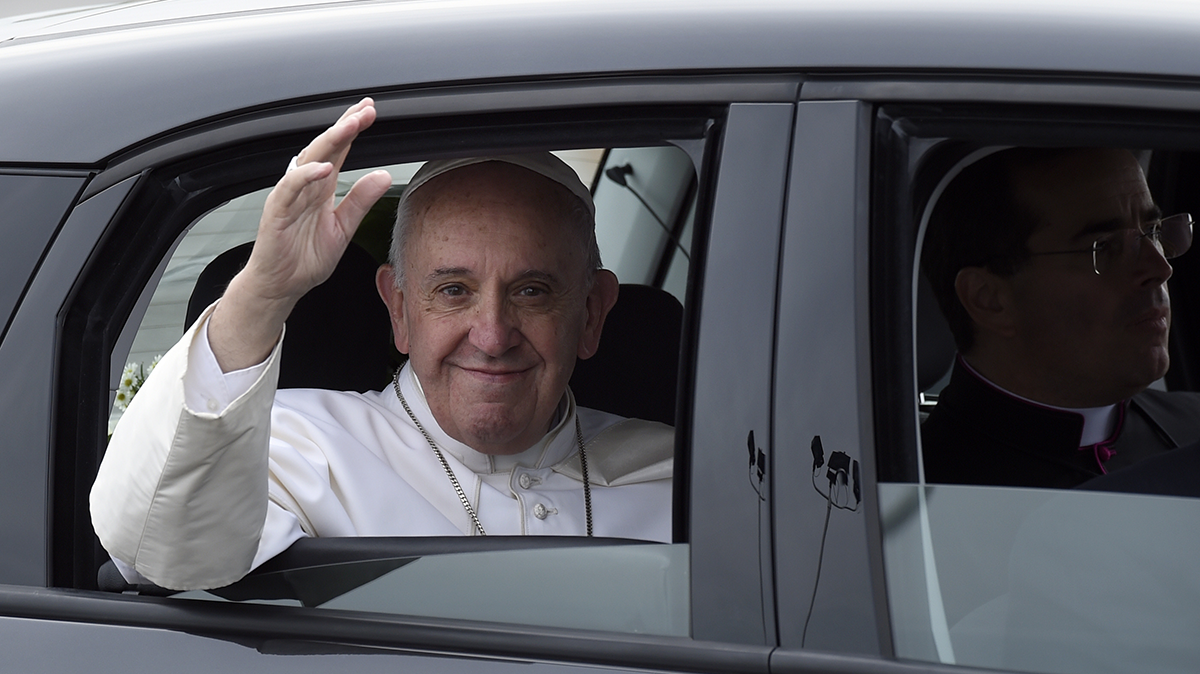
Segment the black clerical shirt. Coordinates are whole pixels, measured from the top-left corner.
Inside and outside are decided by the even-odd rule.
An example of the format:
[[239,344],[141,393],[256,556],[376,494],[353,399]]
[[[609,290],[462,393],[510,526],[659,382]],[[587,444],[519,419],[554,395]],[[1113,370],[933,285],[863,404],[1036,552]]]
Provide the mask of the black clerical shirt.
[[1093,478],[1200,439],[1200,394],[1147,390],[1122,403],[1114,434],[1097,446],[1079,447],[1084,418],[1079,414],[1034,405],[1007,394],[985,382],[967,368],[960,359],[956,360],[950,383],[939,395],[937,406],[922,425],[922,445],[927,483],[935,483],[1054,488],[1073,488]]

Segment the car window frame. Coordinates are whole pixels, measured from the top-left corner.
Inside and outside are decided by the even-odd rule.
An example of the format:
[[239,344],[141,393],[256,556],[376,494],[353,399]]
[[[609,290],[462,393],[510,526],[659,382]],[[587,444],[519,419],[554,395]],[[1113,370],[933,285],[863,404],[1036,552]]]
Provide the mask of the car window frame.
[[[59,496],[74,485],[89,482],[95,465],[76,456],[80,446],[102,446],[103,438],[93,418],[99,409],[107,410],[107,395],[94,386],[80,384],[110,370],[107,362],[84,362],[109,351],[137,301],[141,284],[152,276],[181,230],[214,205],[233,196],[273,183],[300,141],[320,128],[287,129],[270,138],[252,137],[240,143],[226,141],[203,153],[193,153],[174,162],[148,167],[135,180],[137,188],[125,203],[90,259],[92,264],[74,281],[72,295],[59,318],[58,349],[61,365],[56,379],[55,464],[73,468],[56,471],[54,485]],[[722,153],[722,126],[726,105],[681,105],[568,107],[507,114],[430,118],[422,125],[409,118],[382,118],[349,156],[347,169],[419,157],[437,156],[436,148],[459,147],[463,138],[474,138],[474,148],[498,151],[529,146],[560,147],[565,136],[567,146],[590,146],[607,135],[630,145],[689,136],[681,128],[693,129],[692,135],[709,138],[704,151],[707,166],[713,166]],[[55,498],[54,532],[73,531],[75,537],[55,536],[51,554],[56,563],[49,585],[87,587],[86,567],[75,553],[94,549],[95,541],[73,527],[86,517],[86,490],[76,492],[75,506]],[[763,671],[766,664],[766,645],[729,649],[740,671]],[[518,643],[534,652],[554,653],[556,648],[543,644],[544,630],[505,625]],[[677,534],[684,541],[689,532],[687,496],[677,489]],[[407,133],[418,141],[401,153],[385,148],[380,137]],[[697,654],[675,664],[706,670],[726,667]],[[596,647],[576,654],[585,661],[610,662],[615,657]],[[95,283],[95,274],[121,267],[121,282]],[[689,304],[701,297],[702,280],[695,273],[688,287]],[[703,232],[696,238],[693,261],[703,269]],[[616,659],[634,666],[650,661],[630,651]],[[701,194],[711,195],[714,176],[701,173]],[[116,162],[121,173],[138,164],[136,155]],[[625,635],[598,635],[598,642],[625,643]],[[702,199],[696,220],[705,223],[710,203]],[[191,631],[205,632],[215,625],[204,618]],[[176,148],[197,145],[195,139],[171,140]],[[498,139],[495,130],[507,124],[515,131]],[[684,429],[692,408],[685,404],[679,427]],[[476,643],[467,650],[490,653],[492,646]],[[204,184],[205,177],[223,174],[221,184]],[[460,639],[448,637],[436,642],[461,646]],[[162,143],[147,151],[161,159]],[[216,610],[205,606],[186,610],[204,613]],[[688,646],[683,651],[701,653],[705,648]],[[431,129],[439,129],[437,141],[429,141]],[[652,128],[645,120],[667,120]],[[153,597],[137,597],[134,601],[157,602]],[[573,126],[588,132],[562,133]],[[456,136],[455,120],[466,130]],[[337,108],[340,101],[321,106]],[[685,639],[690,644],[706,640]]]

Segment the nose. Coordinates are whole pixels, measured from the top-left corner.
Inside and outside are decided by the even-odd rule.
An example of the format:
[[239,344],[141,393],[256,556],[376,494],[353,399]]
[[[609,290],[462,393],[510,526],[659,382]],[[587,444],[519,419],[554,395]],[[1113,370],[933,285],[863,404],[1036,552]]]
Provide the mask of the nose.
[[1135,273],[1138,285],[1160,285],[1166,283],[1173,273],[1173,268],[1159,248],[1148,240],[1142,239],[1135,264]]
[[491,357],[500,357],[521,342],[520,333],[510,308],[502,297],[492,296],[480,300],[474,308],[470,330],[470,342],[475,348]]

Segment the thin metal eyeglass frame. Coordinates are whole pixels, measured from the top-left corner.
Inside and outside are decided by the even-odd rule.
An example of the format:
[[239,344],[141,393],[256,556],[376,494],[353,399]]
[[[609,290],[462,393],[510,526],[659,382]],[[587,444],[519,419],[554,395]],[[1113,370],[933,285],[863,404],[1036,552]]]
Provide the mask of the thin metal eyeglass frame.
[[[1190,248],[1192,241],[1192,232],[1194,221],[1191,215],[1187,213],[1180,213],[1147,223],[1151,228],[1134,230],[1138,232],[1137,236],[1133,237],[1131,249],[1139,247],[1139,241],[1158,231],[1159,237],[1156,241],[1158,250],[1167,260],[1174,259],[1187,252]],[[1100,265],[1098,255],[1102,250],[1101,245],[1115,234],[1107,234],[1097,238],[1089,248],[1058,251],[1032,252],[1030,256],[1071,254],[1086,253],[1091,253],[1093,261],[1093,270],[1096,275],[1101,275]],[[1169,255],[1166,248],[1160,244],[1164,240],[1162,234],[1169,226],[1172,230],[1178,227],[1182,240],[1178,246],[1173,245]],[[1182,219],[1186,219],[1186,224],[1176,225]],[[1140,248],[1132,253],[1135,257]]]

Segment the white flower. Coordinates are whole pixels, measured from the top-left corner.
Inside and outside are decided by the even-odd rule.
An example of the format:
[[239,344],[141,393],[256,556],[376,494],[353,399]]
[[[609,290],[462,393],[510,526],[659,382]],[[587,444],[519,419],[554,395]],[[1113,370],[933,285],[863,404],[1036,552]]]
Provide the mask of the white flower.
[[126,389],[131,389],[140,384],[137,380],[139,374],[140,366],[135,363],[128,363],[125,367],[122,374],[120,382],[120,387]]
[[128,391],[122,388],[118,390],[115,400],[115,405],[118,409],[123,411],[127,409],[131,396]]
[[148,376],[161,359],[163,355],[157,355],[148,366],[139,363],[127,362],[122,374],[115,398],[115,407],[122,411],[126,410],[146,380]]

